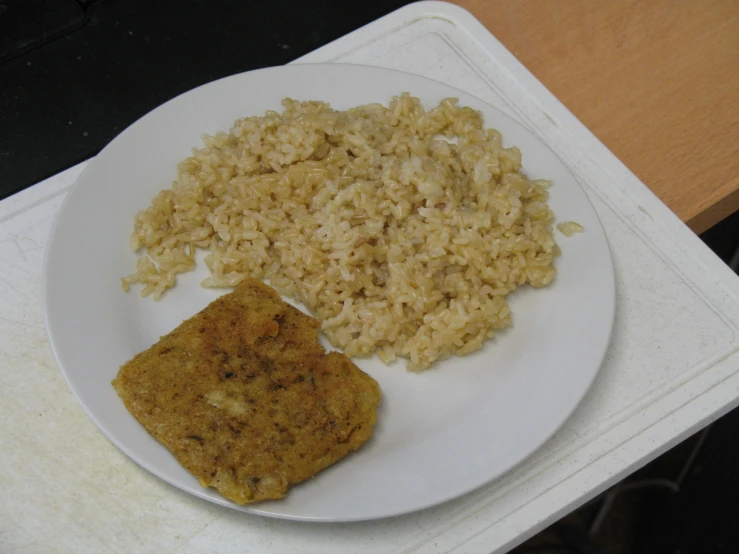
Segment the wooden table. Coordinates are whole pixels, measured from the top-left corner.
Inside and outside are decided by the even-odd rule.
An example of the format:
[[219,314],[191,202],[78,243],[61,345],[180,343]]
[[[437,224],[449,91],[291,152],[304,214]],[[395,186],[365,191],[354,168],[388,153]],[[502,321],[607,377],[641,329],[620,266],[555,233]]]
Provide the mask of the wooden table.
[[660,0],[639,1],[635,0],[452,0],[476,16],[516,57],[576,115],[592,132],[696,233],[701,233],[739,208],[739,2],[731,0],[680,1]]

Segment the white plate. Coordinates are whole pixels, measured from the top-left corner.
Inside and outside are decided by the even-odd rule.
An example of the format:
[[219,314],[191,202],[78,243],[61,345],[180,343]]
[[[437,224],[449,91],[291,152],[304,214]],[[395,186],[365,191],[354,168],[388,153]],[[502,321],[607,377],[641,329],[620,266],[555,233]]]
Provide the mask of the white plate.
[[[607,349],[615,311],[614,275],[608,245],[597,215],[581,187],[560,160],[530,132],[498,110],[461,91],[418,76],[373,67],[311,64],[270,68],[229,77],[192,90],[159,107],[125,130],[92,161],[64,200],[49,243],[44,273],[45,314],[52,345],[67,382],[87,413],[112,442],[143,467],[173,485],[205,499],[251,513],[291,519],[322,521],[353,521],[392,516],[436,505],[475,489],[512,468],[544,443],[569,417],[592,383]],[[201,133],[228,129],[236,118],[279,109],[282,97],[327,101],[340,110],[370,102],[384,102],[407,90],[431,107],[450,95],[483,112],[486,126],[501,130],[506,146],[519,145],[528,176],[553,180],[550,203],[559,221],[574,220],[584,225],[586,232],[569,239],[558,235],[563,254],[557,263],[559,274],[552,286],[538,291],[525,287],[510,296],[514,325],[473,355],[449,360],[422,374],[406,373],[403,363],[388,367],[376,359],[358,360],[359,366],[379,381],[383,394],[375,436],[361,450],[291,491],[285,499],[241,508],[202,486],[129,415],[110,383],[121,365],[225,291],[204,290],[197,284],[207,273],[203,266],[179,279],[178,285],[158,303],[121,291],[119,278],[134,270],[136,255],[128,248],[134,215],[176,177],[176,164],[200,143]]]

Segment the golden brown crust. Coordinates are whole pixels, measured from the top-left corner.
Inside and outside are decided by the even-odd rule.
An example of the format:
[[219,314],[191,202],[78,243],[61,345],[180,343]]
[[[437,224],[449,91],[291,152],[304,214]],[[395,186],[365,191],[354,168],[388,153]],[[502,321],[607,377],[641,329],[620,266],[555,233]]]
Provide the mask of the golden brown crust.
[[307,479],[356,449],[370,438],[381,393],[376,382],[341,353],[325,353],[317,341],[317,321],[283,302],[273,289],[256,280],[249,279],[162,338],[159,342],[121,367],[113,384],[126,406],[148,432],[168,448],[183,466],[196,476],[202,485],[216,488],[222,495],[240,504],[284,497],[289,486]]

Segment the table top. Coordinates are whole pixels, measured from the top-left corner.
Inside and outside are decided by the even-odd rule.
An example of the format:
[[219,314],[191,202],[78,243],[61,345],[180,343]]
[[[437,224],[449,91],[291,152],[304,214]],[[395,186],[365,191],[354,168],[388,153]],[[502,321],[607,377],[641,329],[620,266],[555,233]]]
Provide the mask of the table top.
[[699,234],[739,208],[739,102],[739,71],[739,3],[720,0],[689,2],[618,0],[610,2],[557,2],[489,0],[452,0],[472,13],[583,123],[678,216]]

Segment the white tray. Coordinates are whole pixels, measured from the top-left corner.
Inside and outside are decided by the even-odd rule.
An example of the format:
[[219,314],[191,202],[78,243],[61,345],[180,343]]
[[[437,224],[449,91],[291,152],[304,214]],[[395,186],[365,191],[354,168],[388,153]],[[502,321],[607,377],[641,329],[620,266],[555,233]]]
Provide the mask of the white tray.
[[45,552],[278,552],[283,553],[504,552],[739,404],[739,279],[466,11],[441,2],[422,2],[403,8],[300,59],[296,62],[343,62],[383,66],[420,74],[457,86],[497,106],[528,126],[566,162],[585,188],[601,218],[612,248],[617,275],[618,307],[613,341],[605,364],[584,402],[560,432],[514,471],[471,494],[432,509],[402,517],[354,524],[307,524],[250,516],[211,504],[174,489],[135,465],[103,437],[77,404],[61,376],[48,343],[42,317],[40,284],[43,254],[53,219],[65,194],[85,165],[81,164],[0,202],[0,468],[0,551]]

